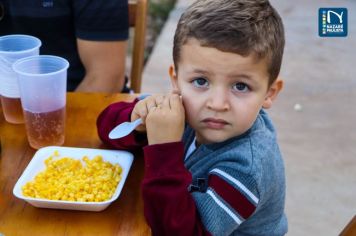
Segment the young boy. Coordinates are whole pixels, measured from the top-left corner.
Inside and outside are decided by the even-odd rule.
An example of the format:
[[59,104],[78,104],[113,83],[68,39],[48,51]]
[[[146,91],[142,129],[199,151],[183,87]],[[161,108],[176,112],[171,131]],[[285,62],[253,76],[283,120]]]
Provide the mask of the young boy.
[[[112,104],[101,113],[97,122],[99,136],[106,143],[116,148],[133,150],[144,146],[145,172],[142,187],[145,217],[154,235],[284,235],[287,231],[287,221],[284,212],[285,186],[284,166],[276,139],[275,130],[265,110],[270,107],[284,84],[277,77],[280,70],[284,45],[284,32],[281,18],[266,0],[197,0],[180,18],[174,39],[173,57],[174,63],[169,70],[174,93],[163,95],[155,95],[129,103],[120,103]],[[128,136],[115,140],[109,140],[108,133],[118,124],[128,120],[132,121],[142,117],[144,123]]]

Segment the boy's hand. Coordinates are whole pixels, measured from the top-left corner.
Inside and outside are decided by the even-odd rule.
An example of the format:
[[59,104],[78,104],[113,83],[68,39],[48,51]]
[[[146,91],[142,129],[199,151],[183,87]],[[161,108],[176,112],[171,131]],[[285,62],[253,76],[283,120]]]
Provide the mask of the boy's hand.
[[134,108],[131,115],[131,121],[133,121],[140,118],[142,119],[142,124],[138,126],[135,130],[138,131],[142,132],[146,131],[146,118],[149,112],[149,111],[152,107],[156,107],[163,102],[164,98],[164,95],[159,94],[161,95],[155,95],[149,96],[142,100],[137,103]]
[[181,140],[183,134],[185,122],[185,111],[180,96],[176,94],[170,94],[165,96],[163,102],[157,106],[150,108],[146,120],[146,125],[148,141],[149,145],[164,143],[172,142],[176,142]]

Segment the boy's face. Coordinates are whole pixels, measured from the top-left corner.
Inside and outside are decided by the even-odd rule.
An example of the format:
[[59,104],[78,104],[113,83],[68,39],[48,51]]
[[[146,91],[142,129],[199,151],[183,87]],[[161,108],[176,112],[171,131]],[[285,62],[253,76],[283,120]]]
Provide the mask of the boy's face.
[[261,108],[269,108],[273,100],[283,86],[282,80],[278,80],[268,88],[268,81],[267,64],[264,59],[256,62],[252,56],[243,57],[237,54],[224,52],[218,50],[214,48],[200,46],[199,41],[190,38],[187,43],[183,45],[176,75],[172,65],[170,72],[173,88],[179,91],[182,96],[183,102],[185,109],[187,122],[196,132],[197,143],[206,143],[221,142],[238,135],[242,134],[250,128],[254,122]]

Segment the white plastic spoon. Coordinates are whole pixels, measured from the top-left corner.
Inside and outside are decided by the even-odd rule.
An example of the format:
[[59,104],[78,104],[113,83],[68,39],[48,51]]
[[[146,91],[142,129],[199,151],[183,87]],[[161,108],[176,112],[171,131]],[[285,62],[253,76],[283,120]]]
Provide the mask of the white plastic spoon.
[[116,139],[121,138],[127,135],[132,132],[135,128],[141,124],[142,124],[142,119],[140,118],[132,122],[125,122],[120,124],[113,129],[111,131],[109,134],[109,138],[112,139]]

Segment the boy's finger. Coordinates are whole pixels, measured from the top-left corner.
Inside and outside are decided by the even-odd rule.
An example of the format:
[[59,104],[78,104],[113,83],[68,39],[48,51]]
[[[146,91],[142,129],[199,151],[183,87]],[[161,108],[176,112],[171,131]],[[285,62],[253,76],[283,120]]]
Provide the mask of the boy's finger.
[[146,107],[144,103],[140,103],[140,102],[136,104],[132,112],[131,117],[131,121],[135,120],[139,118],[142,118],[143,122],[144,120],[145,115],[146,117],[147,110],[146,112]]
[[140,119],[141,117],[144,122],[146,115],[147,117],[148,112],[146,108],[141,109],[139,111],[139,113]]
[[159,95],[161,96],[157,96],[155,100],[156,106],[158,106],[163,103],[165,96],[163,95]]
[[146,107],[147,111],[146,113],[148,113],[152,107],[156,107],[157,105],[155,99],[148,99],[146,103]]
[[137,103],[135,107],[134,112],[137,114],[138,118],[143,118],[143,121],[144,119],[147,115],[148,111],[147,112],[146,101],[144,102],[140,101],[142,102]]
[[181,100],[179,95],[175,94],[173,95],[171,95],[170,98],[170,106],[173,110],[174,109],[181,107]]
[[166,108],[170,109],[169,98],[170,100],[170,95],[169,95],[165,96],[165,97],[162,103],[162,108]]

